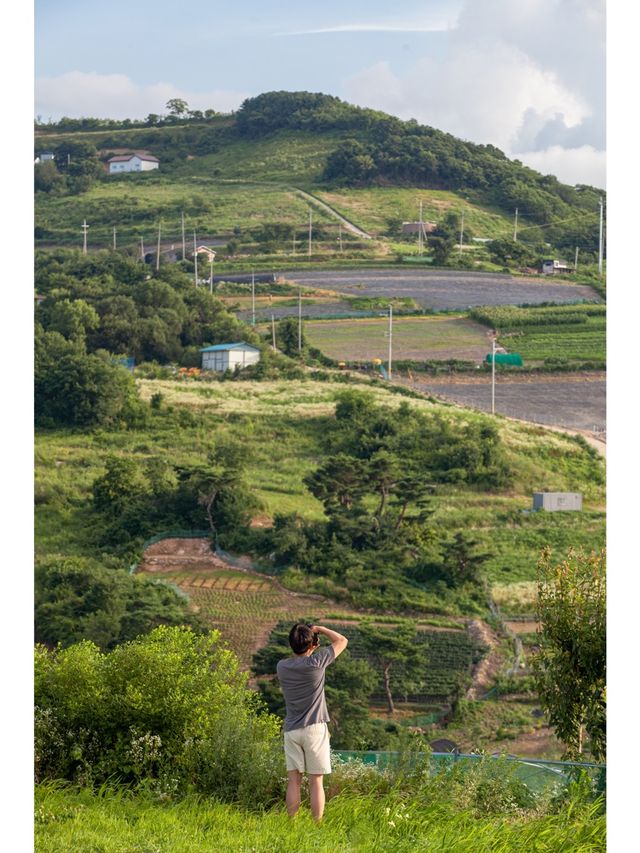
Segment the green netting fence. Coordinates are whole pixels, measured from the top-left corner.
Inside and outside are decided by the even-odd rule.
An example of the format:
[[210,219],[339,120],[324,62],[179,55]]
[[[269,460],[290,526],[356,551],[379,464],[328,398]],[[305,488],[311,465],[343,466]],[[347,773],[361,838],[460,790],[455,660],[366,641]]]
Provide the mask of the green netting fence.
[[423,761],[428,760],[430,775],[446,771],[455,765],[470,768],[482,761],[490,761],[503,762],[509,766],[514,777],[523,782],[528,788],[536,793],[541,793],[552,787],[561,788],[566,786],[581,773],[587,773],[593,781],[599,794],[606,791],[606,765],[592,763],[559,761],[508,756],[490,756],[455,752],[445,753],[415,753],[408,758],[399,752],[359,751],[343,751],[331,753],[341,762],[359,761],[366,765],[375,767],[381,771],[396,768],[400,762],[409,769],[418,767]]

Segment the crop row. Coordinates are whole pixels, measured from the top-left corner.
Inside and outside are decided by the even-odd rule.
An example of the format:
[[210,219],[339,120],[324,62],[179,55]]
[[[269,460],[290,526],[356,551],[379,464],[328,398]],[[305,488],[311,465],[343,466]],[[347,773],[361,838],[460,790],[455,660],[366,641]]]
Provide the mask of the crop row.
[[603,318],[607,315],[605,305],[585,303],[579,304],[537,307],[487,306],[476,308],[470,312],[470,316],[477,321],[503,331],[516,328],[531,326],[548,326],[586,323],[589,318]]

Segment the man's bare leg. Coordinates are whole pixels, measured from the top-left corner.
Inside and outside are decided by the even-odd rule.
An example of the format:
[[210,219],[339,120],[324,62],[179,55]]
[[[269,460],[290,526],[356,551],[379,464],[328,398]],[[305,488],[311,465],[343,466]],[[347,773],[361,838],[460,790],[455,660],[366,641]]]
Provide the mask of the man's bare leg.
[[286,795],[286,804],[288,815],[291,817],[295,816],[300,806],[301,798],[301,790],[302,774],[297,770],[288,771],[288,783]]
[[311,809],[313,817],[316,821],[320,821],[323,815],[325,803],[325,794],[323,786],[323,775],[309,774],[309,782]]

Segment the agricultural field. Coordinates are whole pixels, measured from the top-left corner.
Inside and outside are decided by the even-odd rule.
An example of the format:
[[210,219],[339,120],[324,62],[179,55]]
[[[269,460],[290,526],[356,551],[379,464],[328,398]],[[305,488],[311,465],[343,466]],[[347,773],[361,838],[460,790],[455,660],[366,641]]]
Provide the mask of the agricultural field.
[[477,306],[540,304],[549,302],[561,304],[582,301],[600,302],[598,294],[589,286],[541,279],[512,277],[506,274],[491,274],[474,272],[400,268],[356,270],[326,270],[308,271],[298,268],[286,273],[286,279],[306,286],[330,289],[349,296],[369,296],[387,298],[409,297],[428,311],[458,311]]
[[509,351],[518,351],[526,361],[562,362],[566,364],[588,361],[604,364],[606,356],[606,310],[604,305],[579,304],[575,305],[518,308],[514,307],[485,307],[471,312],[472,317],[497,330],[499,344]]
[[[534,377],[530,375],[517,376],[500,373],[496,377],[495,411],[505,416],[538,424],[562,427],[599,433],[606,430],[606,383],[604,374],[597,372]],[[411,387],[445,400],[486,412],[491,412],[491,375],[476,377],[467,377],[455,379],[423,378],[411,381]]]
[[[487,329],[463,317],[440,317],[410,318],[394,318],[393,327],[393,359],[400,360],[456,359],[482,362],[490,348]],[[350,320],[319,321],[305,325],[305,334],[310,344],[334,360],[353,361],[363,361],[379,358],[386,361],[388,356],[388,322],[385,317]]]
[[[440,222],[449,211],[458,214],[464,213],[465,228],[475,237],[484,238],[508,237],[513,231],[513,222],[501,212],[479,207],[468,201],[464,194],[449,191],[408,187],[376,187],[372,188],[355,188],[336,190],[314,190],[316,195],[346,217],[375,236],[397,232],[402,222],[419,221],[419,203],[423,201],[423,221]],[[417,241],[417,236],[413,234],[413,240]]]
[[[36,200],[35,227],[43,230],[42,242],[81,246],[82,233],[79,227],[85,218],[89,225],[88,238],[89,247],[112,246],[113,228],[117,227],[117,246],[123,249],[130,247],[138,251],[143,237],[147,250],[155,248],[160,220],[163,244],[168,249],[167,241],[180,249],[182,243],[181,214],[184,210],[187,245],[192,248],[194,229],[199,236],[198,243],[207,240],[211,235],[232,234],[234,227],[248,232],[267,222],[277,221],[307,228],[309,205],[292,188],[278,185],[241,183],[225,183],[210,177],[201,176],[170,179],[164,176],[142,175],[142,179],[130,183],[122,179],[100,181],[80,196],[52,197],[39,194]],[[317,209],[314,215],[319,224],[334,224],[335,220],[327,213]],[[291,252],[291,245],[281,247]]]

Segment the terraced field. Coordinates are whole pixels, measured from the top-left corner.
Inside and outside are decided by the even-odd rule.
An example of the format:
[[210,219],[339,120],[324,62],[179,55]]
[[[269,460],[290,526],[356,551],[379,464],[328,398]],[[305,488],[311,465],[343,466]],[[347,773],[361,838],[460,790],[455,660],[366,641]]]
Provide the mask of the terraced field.
[[211,626],[220,630],[223,637],[238,656],[243,666],[249,668],[254,652],[263,646],[274,627],[282,621],[292,624],[296,620],[307,618],[321,619],[324,613],[336,608],[336,604],[320,596],[304,595],[285,589],[277,581],[247,569],[233,568],[213,553],[207,539],[165,539],[150,546],[146,551],[137,572],[156,575],[176,586],[189,597],[192,604]]

